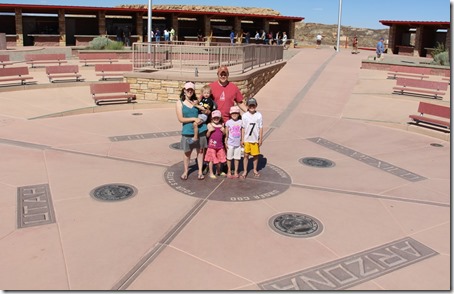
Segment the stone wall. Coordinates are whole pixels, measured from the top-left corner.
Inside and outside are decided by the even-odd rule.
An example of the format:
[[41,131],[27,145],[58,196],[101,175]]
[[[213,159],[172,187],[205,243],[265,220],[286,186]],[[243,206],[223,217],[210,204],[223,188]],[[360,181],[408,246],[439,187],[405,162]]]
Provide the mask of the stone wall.
[[[174,77],[170,74],[160,71],[150,73],[139,73],[137,72],[125,73],[124,78],[131,86],[131,92],[136,95],[138,101],[142,100],[166,102],[174,102],[179,99],[182,89],[186,81],[190,80],[195,82],[197,95],[200,95],[200,90],[203,86],[212,82],[217,79],[215,70],[211,76],[201,77],[196,78],[188,73],[186,77],[183,75],[175,75]],[[247,72],[248,73],[240,74],[231,73],[229,77],[230,81],[235,83],[246,98],[255,96],[260,89],[269,81],[273,78],[287,62],[281,62]]]

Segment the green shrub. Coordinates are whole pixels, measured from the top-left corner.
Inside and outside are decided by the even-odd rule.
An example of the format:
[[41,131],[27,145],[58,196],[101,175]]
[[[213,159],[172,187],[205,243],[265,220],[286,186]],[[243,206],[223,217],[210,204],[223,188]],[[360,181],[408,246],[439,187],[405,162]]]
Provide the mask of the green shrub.
[[440,53],[447,51],[443,43],[441,43],[437,42],[436,46],[432,52],[432,55],[435,56],[439,54]]
[[450,66],[449,52],[448,51],[444,51],[444,52],[439,53],[434,56],[434,60],[433,63],[438,65],[449,66]]
[[112,50],[123,50],[124,48],[124,44],[121,42],[116,41],[112,41],[108,43],[105,49]]
[[93,40],[89,42],[88,49],[97,50],[122,50],[124,46],[122,42],[113,41],[105,37],[100,36],[93,39]]

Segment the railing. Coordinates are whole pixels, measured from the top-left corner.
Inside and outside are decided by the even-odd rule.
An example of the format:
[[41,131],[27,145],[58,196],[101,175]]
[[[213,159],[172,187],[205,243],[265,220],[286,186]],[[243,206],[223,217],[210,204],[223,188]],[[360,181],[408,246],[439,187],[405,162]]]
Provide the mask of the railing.
[[217,69],[221,65],[229,66],[229,71],[243,73],[256,68],[270,64],[279,62],[283,60],[283,46],[273,45],[239,44],[232,45],[224,43],[212,43],[185,41],[186,42],[179,41],[170,43],[133,43],[133,65],[134,71],[142,72],[162,70],[181,72],[191,72],[196,74],[205,72],[207,73]]

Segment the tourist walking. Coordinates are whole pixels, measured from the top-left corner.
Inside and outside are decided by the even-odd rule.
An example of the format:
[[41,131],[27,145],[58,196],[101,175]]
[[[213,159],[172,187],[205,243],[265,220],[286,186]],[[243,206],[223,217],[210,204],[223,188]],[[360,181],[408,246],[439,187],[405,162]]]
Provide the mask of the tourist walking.
[[353,39],[352,48],[353,46],[352,54],[355,54],[359,53],[358,50],[358,39],[356,34]]
[[381,59],[382,55],[383,54],[385,49],[384,46],[384,39],[382,36],[382,39],[381,37],[377,43],[376,48],[376,59],[379,60]]
[[322,38],[323,38],[321,34],[317,34],[316,39],[316,48],[320,48],[322,42]]

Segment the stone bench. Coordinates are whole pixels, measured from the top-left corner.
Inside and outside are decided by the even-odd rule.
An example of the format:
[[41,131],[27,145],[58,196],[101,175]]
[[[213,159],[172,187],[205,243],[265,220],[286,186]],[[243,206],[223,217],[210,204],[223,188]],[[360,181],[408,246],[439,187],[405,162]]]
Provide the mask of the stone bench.
[[50,64],[57,63],[59,66],[63,63],[67,63],[66,56],[65,54],[26,54],[25,57],[26,63],[31,65],[32,69],[33,68],[38,64]]
[[113,83],[96,83],[90,85],[90,92],[94,101],[98,105],[110,103],[125,102],[129,103],[136,99],[136,95],[131,93],[130,92],[130,87],[129,83],[121,82],[117,82]]
[[435,126],[450,129],[450,107],[422,102],[420,102],[418,109],[419,114],[408,115],[416,124],[420,123],[424,123]]

